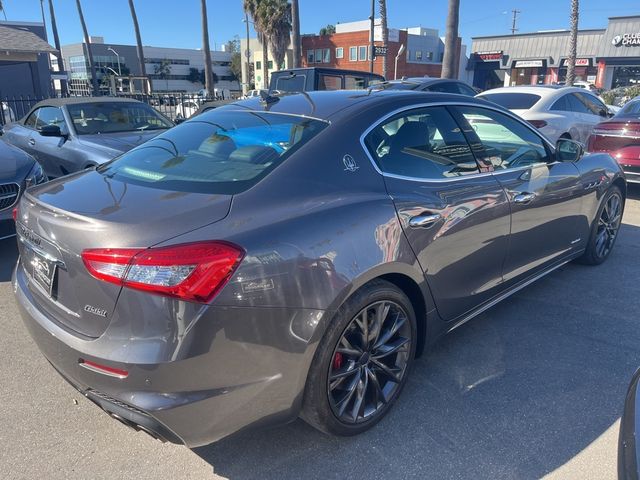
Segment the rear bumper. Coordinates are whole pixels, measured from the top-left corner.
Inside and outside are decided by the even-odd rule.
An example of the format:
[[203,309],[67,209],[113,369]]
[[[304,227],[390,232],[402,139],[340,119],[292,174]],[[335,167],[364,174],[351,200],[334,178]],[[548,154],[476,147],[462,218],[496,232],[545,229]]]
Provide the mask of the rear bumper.
[[[14,291],[21,315],[30,334],[46,358],[67,381],[114,418],[161,439],[194,447],[208,444],[242,429],[290,421],[296,418],[300,408],[306,375],[318,342],[319,328],[305,334],[296,324],[302,319],[317,318],[316,325],[323,324],[323,312],[306,310],[208,307],[202,317],[195,322],[173,350],[153,343],[156,339],[144,338],[144,331],[126,339],[116,335],[109,339],[110,328],[99,339],[82,339],[65,329],[40,310],[23,269],[19,265],[14,272]],[[127,371],[127,378],[116,378],[80,367],[82,359]],[[137,360],[127,363],[127,357]]]

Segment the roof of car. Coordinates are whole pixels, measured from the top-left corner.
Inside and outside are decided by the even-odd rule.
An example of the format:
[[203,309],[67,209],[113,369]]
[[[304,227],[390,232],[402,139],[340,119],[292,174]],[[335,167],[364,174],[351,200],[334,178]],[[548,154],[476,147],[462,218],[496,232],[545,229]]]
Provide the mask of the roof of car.
[[51,106],[60,107],[65,105],[74,104],[101,103],[128,103],[135,102],[144,103],[137,100],[129,98],[119,97],[101,96],[103,97],[77,97],[53,98],[41,101],[36,104],[34,108],[41,106]]
[[[295,94],[277,96],[273,102],[268,104],[257,98],[246,99],[223,107],[225,109],[236,108],[245,108],[252,111],[263,111],[301,115],[326,120],[347,109],[349,114],[356,113],[360,110],[376,105],[387,103],[391,105],[399,105],[409,100],[417,105],[440,102],[457,102],[487,104],[485,100],[477,100],[472,97],[454,94],[429,92],[420,92],[409,90],[338,90],[334,91],[312,91]],[[213,112],[203,112],[203,117]]]
[[578,87],[569,87],[554,85],[531,85],[529,86],[518,86],[502,87],[489,90],[482,92],[480,96],[497,93],[522,93],[539,95],[541,97],[549,97],[571,92],[590,93],[586,90]]

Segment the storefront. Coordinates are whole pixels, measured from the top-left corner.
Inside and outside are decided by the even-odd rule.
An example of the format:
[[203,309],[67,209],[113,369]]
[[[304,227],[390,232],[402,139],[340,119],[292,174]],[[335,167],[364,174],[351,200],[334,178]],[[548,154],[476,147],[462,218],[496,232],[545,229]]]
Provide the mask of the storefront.
[[[569,31],[546,31],[533,33],[472,38],[472,53],[467,69],[473,71],[473,85],[483,90],[503,86],[555,84],[563,84],[566,80],[569,43]],[[640,15],[625,17],[611,17],[606,29],[579,30],[576,65],[576,80],[588,82],[605,89],[640,84]]]

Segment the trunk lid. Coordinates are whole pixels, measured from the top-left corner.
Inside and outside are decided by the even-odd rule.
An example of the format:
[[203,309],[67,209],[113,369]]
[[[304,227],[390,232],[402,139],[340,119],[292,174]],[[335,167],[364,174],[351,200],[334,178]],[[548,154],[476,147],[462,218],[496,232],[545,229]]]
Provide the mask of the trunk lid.
[[25,194],[20,204],[17,228],[22,265],[30,277],[29,286],[38,305],[60,324],[84,336],[94,338],[100,336],[108,327],[121,287],[96,279],[89,274],[81,258],[82,250],[89,248],[146,248],[224,218],[229,212],[232,195],[222,195],[167,191],[116,181],[94,171],[85,171],[43,185]]

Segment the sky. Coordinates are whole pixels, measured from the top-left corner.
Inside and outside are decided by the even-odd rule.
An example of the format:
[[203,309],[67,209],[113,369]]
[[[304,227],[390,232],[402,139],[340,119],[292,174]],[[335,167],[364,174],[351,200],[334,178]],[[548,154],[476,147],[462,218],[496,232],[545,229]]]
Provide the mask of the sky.
[[[520,10],[517,27],[522,32],[568,28],[570,0],[461,0],[460,22],[459,29],[464,42],[470,46],[472,36],[506,34],[510,32],[513,8]],[[162,47],[197,48],[201,47],[200,0],[135,0],[143,44]],[[83,10],[90,35],[103,36],[106,43],[121,44],[134,44],[135,40],[127,0],[82,0]],[[300,0],[301,33],[316,33],[325,25],[365,19],[370,15],[371,0]],[[387,0],[389,28],[403,28],[417,26],[439,29],[440,35],[444,36],[448,0]],[[208,0],[209,28],[211,47],[217,49],[236,35],[244,37],[246,33],[243,19],[242,0]],[[608,17],[640,14],[640,0],[617,0],[608,5],[601,0],[581,0],[580,28],[605,28]],[[62,44],[82,42],[82,35],[75,0],[54,0],[59,33]],[[40,0],[2,0],[8,21],[41,21]],[[45,0],[45,17],[49,27],[48,0]],[[50,43],[54,42],[50,33]]]

